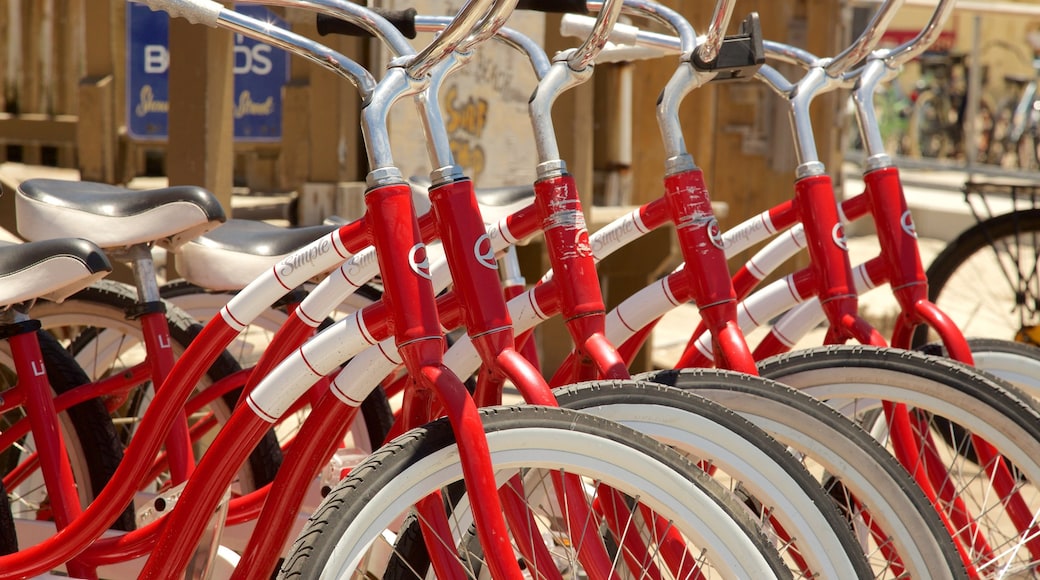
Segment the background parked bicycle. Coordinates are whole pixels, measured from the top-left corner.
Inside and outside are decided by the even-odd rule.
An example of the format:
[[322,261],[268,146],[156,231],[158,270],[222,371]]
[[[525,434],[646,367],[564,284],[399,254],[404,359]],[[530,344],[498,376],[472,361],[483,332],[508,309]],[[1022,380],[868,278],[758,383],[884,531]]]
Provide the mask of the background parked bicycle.
[[[967,55],[947,52],[935,52],[922,55],[917,61],[920,68],[920,78],[910,93],[911,107],[909,130],[910,152],[915,157],[937,159],[963,159],[967,152],[966,141],[967,135],[975,135],[977,161],[985,161],[993,125],[993,108],[981,94],[977,114],[973,116],[967,114],[969,91]],[[974,123],[974,132],[967,131],[970,123]],[[983,68],[983,86],[986,81],[986,74]]]
[[1032,51],[1032,65],[1033,71],[1031,75],[1009,74],[1004,76],[1006,95],[995,110],[990,139],[990,149],[986,161],[1003,167],[1030,170],[1040,169],[1040,124],[1037,119],[1040,115],[1037,86],[1037,78],[1040,74],[1040,24],[1036,24],[1026,35],[1027,42]]

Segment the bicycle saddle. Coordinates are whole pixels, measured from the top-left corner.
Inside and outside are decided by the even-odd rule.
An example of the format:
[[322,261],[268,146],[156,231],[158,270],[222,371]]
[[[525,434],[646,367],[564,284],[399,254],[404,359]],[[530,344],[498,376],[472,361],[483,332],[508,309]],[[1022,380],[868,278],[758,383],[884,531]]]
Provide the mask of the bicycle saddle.
[[70,238],[61,238],[27,243],[0,242],[0,308],[40,297],[59,302],[108,274],[113,269],[107,258],[96,245],[84,239]]
[[208,190],[193,186],[181,186],[139,191],[101,183],[44,179],[30,179],[18,186],[16,198],[18,232],[27,239],[34,240],[62,237],[87,238],[102,248],[119,248],[144,243],[153,243],[171,250],[223,223],[227,219],[218,200]]

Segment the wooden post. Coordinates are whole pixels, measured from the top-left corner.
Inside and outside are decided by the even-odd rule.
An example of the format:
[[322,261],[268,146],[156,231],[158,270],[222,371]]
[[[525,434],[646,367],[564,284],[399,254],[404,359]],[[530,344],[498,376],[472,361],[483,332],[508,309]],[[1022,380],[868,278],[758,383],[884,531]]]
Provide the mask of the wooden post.
[[[35,34],[31,33],[23,35],[22,39],[23,43],[22,50],[23,59],[21,85],[18,96],[19,113],[35,113],[42,112],[37,109],[40,102],[41,47]],[[42,5],[37,2],[23,3],[22,21],[27,31],[39,31],[42,26],[43,14]],[[40,158],[40,146],[33,144],[22,145],[22,162],[28,164],[39,164]]]
[[170,100],[168,140],[168,177],[171,185],[197,185],[207,188],[217,196],[228,214],[230,210],[233,162],[232,136],[233,126],[231,109],[233,85],[232,35],[226,31],[207,28],[189,23],[183,19],[176,18],[170,20],[170,57],[169,88]]
[[115,161],[117,142],[117,121],[115,117],[114,102],[115,95],[112,15],[114,9],[122,9],[122,5],[114,8],[111,2],[88,2],[82,7],[85,27],[90,31],[85,40],[85,75],[80,80],[78,91],[79,120],[77,126],[77,143],[79,166],[82,179],[90,181],[116,182]]

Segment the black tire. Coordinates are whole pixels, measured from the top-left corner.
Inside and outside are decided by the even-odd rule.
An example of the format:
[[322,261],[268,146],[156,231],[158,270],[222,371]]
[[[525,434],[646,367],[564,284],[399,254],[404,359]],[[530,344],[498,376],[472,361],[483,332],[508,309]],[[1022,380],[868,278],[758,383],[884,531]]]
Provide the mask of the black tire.
[[[107,485],[123,457],[123,449],[111,420],[101,400],[92,399],[71,407],[60,417],[63,439],[69,452],[80,495],[80,501],[85,507]],[[89,382],[88,378],[65,349],[48,333],[39,331],[38,336],[48,380],[56,395],[68,392]],[[0,524],[24,518],[37,518],[33,505],[46,505],[45,495],[36,496],[43,489],[34,483],[24,483],[25,489],[11,489],[0,515]],[[0,450],[0,478],[17,465],[26,445],[31,445],[31,439],[23,438],[16,447]],[[112,525],[112,529],[128,531],[136,528],[133,506],[129,506]],[[15,537],[7,535],[15,531],[5,525],[0,525],[0,546],[6,549],[17,546]],[[9,366],[10,352],[4,342],[2,373],[5,381],[13,378],[13,366]],[[17,407],[0,417],[0,422],[8,424],[25,416]],[[17,502],[17,507],[12,506],[12,502]]]
[[[643,381],[641,376],[635,380],[586,382],[555,389],[554,393],[561,407],[593,414],[633,428],[671,446],[699,464],[709,464],[716,469],[715,477],[730,484],[758,518],[767,534],[775,533],[774,524],[779,522],[783,530],[794,537],[793,547],[809,561],[820,557],[812,554],[813,545],[799,546],[799,539],[807,537],[798,531],[800,523],[786,511],[800,510],[807,521],[818,518],[827,523],[817,524],[814,534],[819,538],[826,534],[841,547],[831,547],[832,559],[844,552],[858,568],[855,576],[861,578],[878,577],[872,574],[872,565],[839,508],[819,483],[787,448],[746,418],[692,390],[677,389],[660,381]],[[797,507],[798,498],[810,499],[814,507]],[[797,575],[807,572],[792,563],[792,572]],[[814,576],[834,574],[813,569]]]
[[951,142],[950,128],[953,121],[950,117],[952,113],[951,108],[944,100],[943,96],[930,90],[919,95],[911,114],[911,133],[913,141],[913,152],[921,158],[942,159],[952,154],[957,144]]
[[[929,298],[951,317],[966,336],[1014,340],[1040,345],[1040,272],[1037,261],[1040,254],[1040,209],[1031,209],[1001,215],[984,221],[968,229],[947,245],[929,266],[926,272],[929,286]],[[938,338],[926,328],[918,328],[914,336],[913,345],[919,347]]]
[[[39,301],[29,314],[40,320],[46,329],[57,331],[69,350],[95,380],[116,372],[128,364],[117,360],[98,362],[97,345],[101,342],[117,343],[121,352],[124,346],[139,342],[140,326],[136,321],[127,319],[125,313],[130,312],[137,300],[136,291],[127,285],[107,280],[103,280],[74,295],[61,304]],[[272,430],[264,437],[251,454],[246,467],[240,474],[238,483],[242,492],[252,491],[272,481],[282,460],[282,452],[275,434]],[[166,303],[166,313],[175,355],[179,355],[201,331],[201,325],[173,304]],[[120,438],[126,445],[132,433],[132,428],[150,398],[151,384],[147,383],[147,388],[136,389],[134,395],[118,412],[130,428],[121,430]],[[207,371],[206,378],[210,384],[239,371],[240,367],[233,357],[225,350]],[[227,420],[238,401],[241,388],[225,393],[209,407],[220,420]],[[83,326],[83,320],[89,320],[97,325]],[[114,362],[118,366],[110,367],[108,362]]]
[[[1040,403],[1040,347],[1019,342],[997,339],[974,338],[968,337],[967,342],[975,361],[975,367],[1011,384]],[[930,343],[918,348],[922,352],[929,355],[947,357],[947,350],[940,343]]]
[[985,162],[1001,167],[1013,166],[1016,162],[1017,153],[1011,139],[1012,124],[1017,100],[1005,98],[998,106],[994,114],[992,125],[988,139]]
[[[709,556],[737,549],[745,556],[729,559],[730,564],[755,568],[729,572],[750,577],[789,577],[788,570],[748,516],[744,507],[738,504],[712,480],[672,450],[636,432],[601,419],[562,409],[527,406],[484,409],[481,413],[496,470],[517,470],[526,478],[572,468],[627,495],[636,495],[662,501],[657,511],[666,510],[675,530],[685,533],[695,528],[708,533],[701,538],[714,546],[705,553]],[[363,551],[387,539],[384,526],[400,527],[398,507],[407,512],[414,501],[461,479],[453,433],[447,421],[440,420],[400,436],[362,463],[325,499],[294,544],[279,576],[286,578],[315,578],[337,559],[332,557],[340,544]],[[452,517],[461,546],[469,556],[481,556],[467,541],[470,525],[455,512]],[[694,505],[709,507],[718,519],[712,526],[684,511]],[[722,529],[730,540],[724,548],[712,539]],[[677,497],[662,489],[680,481],[682,492]],[[365,565],[383,567],[382,557],[363,560]],[[555,549],[567,550],[571,542],[550,544]],[[419,475],[433,467],[437,473],[430,478]],[[473,571],[481,562],[469,559],[466,564]],[[568,458],[587,457],[579,466]],[[536,496],[551,502],[552,494]],[[582,536],[599,538],[599,533]],[[551,517],[542,523],[553,525]]]

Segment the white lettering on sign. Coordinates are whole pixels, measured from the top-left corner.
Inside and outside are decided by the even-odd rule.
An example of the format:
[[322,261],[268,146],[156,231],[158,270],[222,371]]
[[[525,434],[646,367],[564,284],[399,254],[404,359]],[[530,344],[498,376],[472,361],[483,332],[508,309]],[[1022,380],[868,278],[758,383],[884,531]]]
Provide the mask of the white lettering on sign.
[[169,102],[156,99],[151,85],[145,85],[141,89],[139,97],[141,99],[135,108],[135,113],[138,117],[142,117],[150,113],[168,113],[169,109]]
[[235,104],[233,113],[235,118],[238,119],[248,116],[262,116],[271,115],[274,110],[274,100],[273,96],[268,96],[263,102],[257,102],[253,101],[250,91],[244,90],[239,95],[238,102]]
[[164,45],[146,45],[144,48],[144,72],[148,74],[165,74],[169,67],[169,51]]
[[[236,43],[233,49],[235,58],[233,70],[234,74],[252,74],[263,76],[270,74],[273,70],[273,62],[271,56],[273,47],[265,44],[256,44],[250,47],[242,44]],[[143,56],[144,73],[149,74],[166,74],[170,65],[170,58],[169,49],[163,45],[144,45]],[[242,42],[240,34],[237,41]]]
[[241,44],[243,37],[240,35],[236,35],[236,44],[234,47],[234,74],[253,74],[262,76],[270,74],[273,69],[273,64],[270,56],[272,49],[271,45],[261,44],[256,44],[251,47]]

